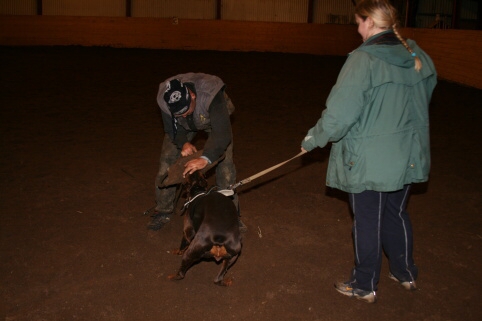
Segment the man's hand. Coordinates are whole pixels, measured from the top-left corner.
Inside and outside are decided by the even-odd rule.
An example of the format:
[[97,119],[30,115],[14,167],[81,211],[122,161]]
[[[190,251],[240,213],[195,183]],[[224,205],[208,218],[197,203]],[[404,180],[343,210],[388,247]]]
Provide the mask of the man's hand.
[[192,155],[193,154],[197,152],[197,151],[196,147],[189,142],[186,142],[183,146],[181,153],[181,154],[183,157]]
[[202,158],[197,158],[190,161],[185,164],[185,169],[183,173],[183,177],[185,177],[186,174],[191,174],[197,170],[201,170],[205,168],[208,164],[208,162],[206,159]]

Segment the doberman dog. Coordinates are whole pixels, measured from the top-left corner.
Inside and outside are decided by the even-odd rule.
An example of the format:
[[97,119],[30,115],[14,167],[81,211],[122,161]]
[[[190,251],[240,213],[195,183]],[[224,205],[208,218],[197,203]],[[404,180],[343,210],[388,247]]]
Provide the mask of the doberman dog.
[[232,200],[228,197],[216,191],[212,187],[208,192],[208,184],[205,178],[201,172],[197,171],[187,176],[184,184],[188,194],[189,199],[185,206],[184,221],[184,234],[181,243],[180,249],[172,252],[175,254],[182,255],[182,262],[177,274],[171,275],[168,278],[172,280],[179,280],[183,279],[188,269],[195,263],[203,259],[208,259],[213,258],[218,262],[222,260],[222,265],[220,270],[213,282],[217,285],[228,286],[232,284],[232,278],[224,278],[227,271],[236,261],[240,253],[242,245],[237,212],[236,208]]

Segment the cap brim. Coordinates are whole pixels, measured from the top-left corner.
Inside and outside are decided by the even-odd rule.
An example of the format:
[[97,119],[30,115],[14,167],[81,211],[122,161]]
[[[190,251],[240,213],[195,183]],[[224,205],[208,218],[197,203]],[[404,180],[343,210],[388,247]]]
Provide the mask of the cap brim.
[[182,108],[182,109],[176,112],[171,113],[176,116],[182,115],[183,114],[188,111],[189,107],[189,105]]

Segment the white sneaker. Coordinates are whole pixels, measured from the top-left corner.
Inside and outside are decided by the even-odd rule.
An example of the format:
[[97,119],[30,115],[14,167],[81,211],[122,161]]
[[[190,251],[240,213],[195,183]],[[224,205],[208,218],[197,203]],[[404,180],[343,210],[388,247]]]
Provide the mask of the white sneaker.
[[412,291],[417,290],[416,282],[414,281],[401,281],[395,277],[392,273],[389,273],[388,277],[393,280],[397,282],[403,286],[406,290]]
[[355,288],[352,287],[349,282],[336,282],[334,285],[336,290],[340,293],[347,296],[352,297],[354,297],[360,300],[364,301],[368,303],[375,303],[377,299],[376,292],[374,291],[368,291]]

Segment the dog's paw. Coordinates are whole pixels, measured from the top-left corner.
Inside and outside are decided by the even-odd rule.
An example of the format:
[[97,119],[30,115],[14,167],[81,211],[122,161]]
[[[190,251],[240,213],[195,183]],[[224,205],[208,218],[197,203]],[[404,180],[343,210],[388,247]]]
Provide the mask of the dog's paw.
[[233,283],[233,278],[229,277],[225,278],[222,280],[213,282],[217,285],[222,286],[231,286]]
[[179,256],[183,254],[184,252],[184,250],[176,249],[173,250],[169,252],[174,255],[179,255]]
[[178,274],[171,274],[173,275],[169,275],[168,278],[170,280],[181,280],[184,278]]

